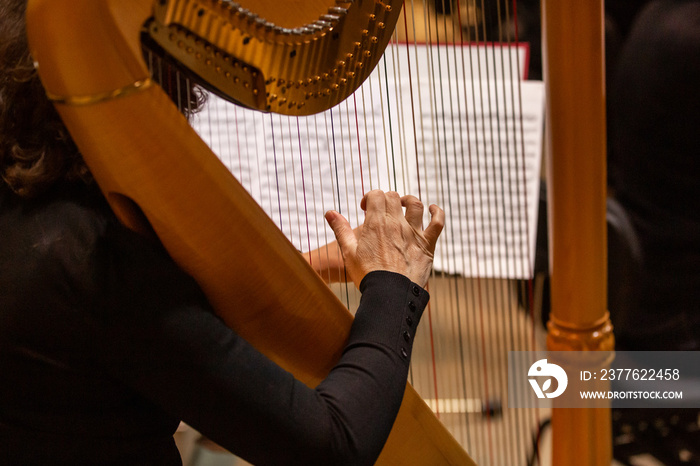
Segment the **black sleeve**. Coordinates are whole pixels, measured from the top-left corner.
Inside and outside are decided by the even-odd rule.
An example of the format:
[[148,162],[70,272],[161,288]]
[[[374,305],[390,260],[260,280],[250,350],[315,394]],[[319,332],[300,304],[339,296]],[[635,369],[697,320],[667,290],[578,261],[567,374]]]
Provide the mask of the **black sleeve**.
[[95,318],[103,328],[95,356],[109,375],[125,383],[172,415],[178,417],[224,447],[257,465],[310,464],[372,464],[382,449],[398,411],[405,388],[414,332],[429,298],[427,292],[402,275],[382,271],[369,274],[361,284],[362,298],[346,347],[339,362],[317,389],[310,389],[257,351],[215,316],[193,280],[178,269],[162,251],[142,246],[140,239],[120,231],[108,241],[100,257],[101,267],[107,270],[98,288]]

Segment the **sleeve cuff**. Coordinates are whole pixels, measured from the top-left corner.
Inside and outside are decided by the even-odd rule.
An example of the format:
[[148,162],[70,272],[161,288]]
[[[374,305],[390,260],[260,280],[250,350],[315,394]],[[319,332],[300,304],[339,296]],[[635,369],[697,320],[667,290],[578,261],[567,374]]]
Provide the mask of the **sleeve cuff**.
[[424,310],[429,300],[429,293],[424,289],[403,275],[386,271],[375,271],[366,275],[359,286],[362,296],[351,334],[351,341],[363,340],[381,344],[398,354],[407,364],[410,360],[415,333]]

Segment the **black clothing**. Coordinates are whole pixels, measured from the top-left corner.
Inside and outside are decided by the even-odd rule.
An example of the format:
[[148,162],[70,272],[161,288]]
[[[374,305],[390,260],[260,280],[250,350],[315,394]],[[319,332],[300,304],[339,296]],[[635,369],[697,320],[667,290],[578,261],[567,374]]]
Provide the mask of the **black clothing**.
[[363,279],[361,301],[346,348],[339,363],[314,391],[259,353],[215,316],[197,284],[174,264],[159,244],[154,244],[119,225],[102,196],[82,187],[63,188],[36,201],[22,201],[0,186],[0,464],[96,464],[181,464],[172,436],[181,419],[211,439],[254,464],[371,464],[380,452],[398,410],[404,392],[412,341],[404,340],[404,330],[413,334],[429,294],[402,275],[375,271]]
[[[638,271],[637,277],[616,277],[618,282],[628,279],[629,299],[621,300],[620,306],[610,309],[619,348],[642,350],[699,350],[700,346],[700,94],[700,1],[650,1],[638,16],[620,53],[610,91],[610,133],[611,147],[610,168],[612,188],[617,200],[629,217],[632,230],[625,234],[638,240],[638,251],[632,259]],[[618,274],[614,266],[608,274]],[[619,290],[610,288],[611,295]]]

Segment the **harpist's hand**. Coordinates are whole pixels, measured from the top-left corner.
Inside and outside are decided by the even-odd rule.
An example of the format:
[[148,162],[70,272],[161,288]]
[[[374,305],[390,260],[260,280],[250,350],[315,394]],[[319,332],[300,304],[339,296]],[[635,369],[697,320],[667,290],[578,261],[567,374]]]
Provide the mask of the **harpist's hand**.
[[[423,205],[414,195],[401,197],[395,192],[384,193],[377,189],[366,194],[361,202],[361,208],[367,212],[364,225],[359,235],[354,232],[345,218],[336,211],[326,212],[326,219],[335,234],[351,278],[358,287],[365,275],[376,270],[386,270],[402,274],[421,286],[426,286],[431,271],[435,246],[444,225],[444,212],[436,205],[430,205],[431,220],[426,229],[422,229]],[[406,208],[405,215],[402,206]]]

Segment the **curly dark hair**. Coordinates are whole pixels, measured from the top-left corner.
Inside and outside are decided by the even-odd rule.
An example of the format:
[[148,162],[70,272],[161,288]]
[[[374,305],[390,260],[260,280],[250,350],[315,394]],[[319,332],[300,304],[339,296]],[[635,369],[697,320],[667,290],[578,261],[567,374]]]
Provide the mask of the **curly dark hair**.
[[[0,0],[0,178],[18,195],[25,198],[37,197],[58,182],[75,182],[92,183],[92,177],[79,151],[53,105],[47,98],[30,55],[26,35],[25,22],[26,0]],[[154,78],[165,83],[163,87],[175,103],[183,107],[181,111],[188,117],[200,110],[206,100],[206,96],[201,88],[186,80],[166,58],[158,62],[154,71]],[[149,66],[153,67],[153,55],[145,51]]]
[[89,182],[91,177],[74,143],[52,104],[47,98],[33,64],[28,48],[24,20],[27,0],[0,0],[0,177],[14,192],[23,197],[36,197],[59,180],[74,181],[81,180]]

